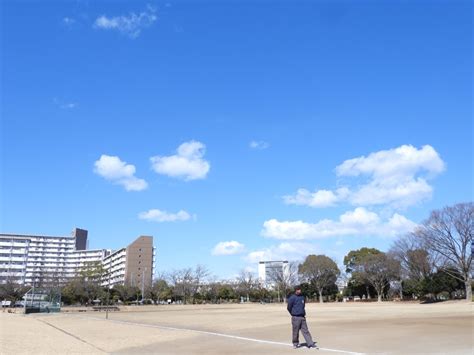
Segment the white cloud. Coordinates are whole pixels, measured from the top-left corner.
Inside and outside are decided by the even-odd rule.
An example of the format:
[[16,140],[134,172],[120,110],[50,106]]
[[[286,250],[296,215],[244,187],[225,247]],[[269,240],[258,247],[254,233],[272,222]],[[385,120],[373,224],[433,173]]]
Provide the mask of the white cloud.
[[417,204],[418,202],[431,198],[433,189],[424,178],[419,178],[415,179],[412,177],[400,177],[399,180],[390,182],[388,179],[374,180],[365,185],[361,186],[358,190],[354,191],[350,197],[350,202],[354,205],[360,205],[364,206],[373,205],[380,205],[389,204],[397,208],[403,208],[408,206]]
[[300,220],[294,221],[280,221],[275,219],[271,219],[264,222],[261,234],[266,237],[284,240],[294,240],[317,239],[349,235],[358,236],[386,236],[390,237],[409,232],[415,228],[416,224],[405,217],[396,213],[391,216],[388,220],[383,220],[374,212],[369,211],[362,207],[359,207],[352,211],[349,211],[341,215],[338,220],[324,219],[311,224]]
[[243,252],[245,248],[244,244],[242,244],[236,241],[228,241],[224,242],[220,242],[213,248],[212,253],[214,255],[233,255],[238,254]]
[[263,141],[254,141],[256,140],[249,142],[249,147],[253,149],[263,150],[269,148],[270,146],[271,145],[267,142]]
[[303,188],[298,189],[296,195],[288,195],[283,197],[286,204],[290,204],[301,205],[306,205],[312,207],[325,207],[334,206],[338,202],[347,198],[349,191],[347,188],[343,188],[337,189],[335,193],[329,190],[320,190],[313,193]]
[[100,159],[94,163],[94,172],[107,180],[119,185],[122,185],[128,191],[140,191],[145,189],[149,186],[146,181],[135,177],[135,166],[122,161],[117,156],[101,155]]
[[409,231],[407,232],[414,230],[417,226],[417,224],[403,216],[397,213],[394,213],[388,222],[388,228],[393,231],[392,235],[395,234],[400,234],[404,232],[405,231]]
[[376,213],[369,211],[362,207],[358,207],[353,211],[349,211],[340,216],[339,220],[342,225],[352,226],[357,225],[373,225],[379,223],[380,219]]
[[367,157],[364,156],[347,160],[336,168],[336,172],[338,176],[348,176],[371,175],[377,178],[391,178],[399,176],[412,176],[423,170],[433,173],[439,173],[443,171],[445,167],[444,163],[432,146],[426,145],[419,149],[410,145],[403,145],[398,148],[372,153]]
[[433,189],[428,180],[445,170],[445,164],[433,147],[426,145],[419,149],[410,145],[403,145],[398,148],[371,153],[367,157],[363,156],[345,161],[336,168],[336,173],[339,178],[349,179],[350,186],[344,186],[334,191],[328,190],[319,190],[312,192],[302,188],[297,190],[296,194],[282,197],[287,204],[306,205],[312,207],[326,207],[335,205],[341,202],[348,202],[355,206],[388,205],[394,208],[404,208],[418,203],[431,197]]
[[155,156],[150,158],[153,170],[157,173],[166,175],[172,177],[184,179],[186,181],[206,178],[207,175],[210,169],[210,163],[203,158],[205,151],[205,146],[203,143],[196,141],[190,141],[182,144],[178,147],[176,155],[168,156]]
[[148,6],[146,11],[143,11],[137,14],[132,12],[128,16],[124,16],[108,17],[104,15],[97,18],[94,23],[94,27],[99,29],[110,30],[116,30],[132,38],[137,38],[140,34],[142,29],[151,26],[157,19],[156,11],[153,7]]
[[249,263],[258,263],[259,261],[282,260],[294,261],[302,259],[309,254],[316,253],[318,251],[315,245],[309,243],[303,242],[284,242],[277,245],[266,248],[259,250],[253,251],[247,254],[244,258],[245,261]]
[[156,222],[167,222],[186,221],[192,218],[192,217],[187,211],[181,210],[176,213],[169,213],[169,212],[156,209],[151,209],[151,210],[144,212],[138,214],[139,219]]

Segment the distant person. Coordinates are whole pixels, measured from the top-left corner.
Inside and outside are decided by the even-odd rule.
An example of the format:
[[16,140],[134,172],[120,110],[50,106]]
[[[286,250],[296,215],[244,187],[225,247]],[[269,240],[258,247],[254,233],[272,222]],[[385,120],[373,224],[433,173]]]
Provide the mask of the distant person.
[[311,335],[308,329],[305,316],[306,316],[305,309],[305,297],[301,293],[301,287],[297,286],[295,289],[295,293],[289,297],[287,305],[287,311],[291,314],[292,318],[292,336],[293,348],[296,349],[300,347],[299,340],[299,331],[301,330],[306,342],[307,348],[318,348],[316,344],[312,339]]

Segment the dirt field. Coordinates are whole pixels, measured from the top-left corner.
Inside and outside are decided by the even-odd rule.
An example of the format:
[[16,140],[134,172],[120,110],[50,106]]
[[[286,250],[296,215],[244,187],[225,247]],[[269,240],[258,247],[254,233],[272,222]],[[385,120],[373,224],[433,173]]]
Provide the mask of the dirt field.
[[456,302],[423,305],[406,303],[332,304],[307,304],[307,319],[310,330],[320,346],[320,350],[303,348],[295,350],[291,348],[291,334],[290,319],[283,305],[238,304],[227,305],[180,306],[170,305],[137,307],[109,313],[109,320],[105,320],[105,313],[94,312],[27,315],[0,313],[0,354],[101,354],[105,353],[132,354],[291,354],[315,352],[322,354],[353,354],[357,353],[378,354],[473,354],[473,322],[472,303]]

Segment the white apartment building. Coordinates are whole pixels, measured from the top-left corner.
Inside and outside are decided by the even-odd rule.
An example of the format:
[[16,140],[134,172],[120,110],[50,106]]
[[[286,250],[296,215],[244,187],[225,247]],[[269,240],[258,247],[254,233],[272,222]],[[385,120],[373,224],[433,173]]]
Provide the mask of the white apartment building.
[[0,282],[8,279],[12,279],[16,282],[23,284],[25,280],[27,266],[28,248],[30,240],[28,238],[14,237],[2,237],[0,240]]
[[94,250],[86,250],[74,251],[69,255],[68,260],[68,267],[67,272],[68,272],[67,276],[72,277],[76,275],[78,270],[83,269],[87,264],[96,263],[101,263],[106,256],[111,253],[111,250],[105,249],[98,249]]
[[153,237],[140,237],[127,247],[113,252],[107,249],[87,250],[87,231],[75,228],[70,236],[59,237],[55,236],[7,234],[0,233],[0,283],[13,282],[26,285],[63,284],[78,274],[86,265],[94,262],[101,263],[106,271],[112,270],[109,278],[105,276],[103,286],[128,283],[138,286],[151,285],[155,266],[155,250],[153,246]]
[[117,284],[125,284],[125,278],[126,254],[126,248],[123,248],[112,253],[104,258],[103,263],[104,268],[107,272],[107,278],[103,279],[102,286],[108,286],[112,287]]
[[289,274],[289,266],[288,261],[260,261],[258,267],[258,275],[260,283],[266,287],[273,287],[276,278],[288,278]]
[[0,283],[4,283],[9,280],[17,283],[30,285],[51,282],[61,283],[77,274],[78,268],[83,267],[85,263],[93,261],[100,262],[106,254],[107,250],[85,250],[87,243],[87,231],[75,228],[70,236],[21,235],[13,234],[0,234]]

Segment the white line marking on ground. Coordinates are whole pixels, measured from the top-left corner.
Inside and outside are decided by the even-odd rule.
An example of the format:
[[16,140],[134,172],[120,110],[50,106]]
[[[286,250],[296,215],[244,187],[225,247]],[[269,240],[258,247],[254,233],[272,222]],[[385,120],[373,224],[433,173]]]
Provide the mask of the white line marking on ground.
[[36,318],[35,317],[36,320],[41,322],[55,329],[84,343],[102,352],[107,353],[105,350],[90,343],[77,336],[58,327],[46,321]]
[[[164,326],[152,324],[140,323],[127,321],[108,319],[108,321],[117,323],[147,327],[167,330],[182,331],[194,332],[196,333],[210,335],[229,338],[254,342],[267,344],[288,346],[292,346],[292,344],[280,342],[271,341],[232,335],[226,334],[193,329]],[[364,353],[354,352],[343,350],[324,348],[320,347],[319,349],[324,351],[341,353],[345,354],[356,355],[364,355]],[[91,318],[99,320],[106,320],[103,318],[88,316],[82,316],[74,315],[77,317],[86,318],[90,319]]]

